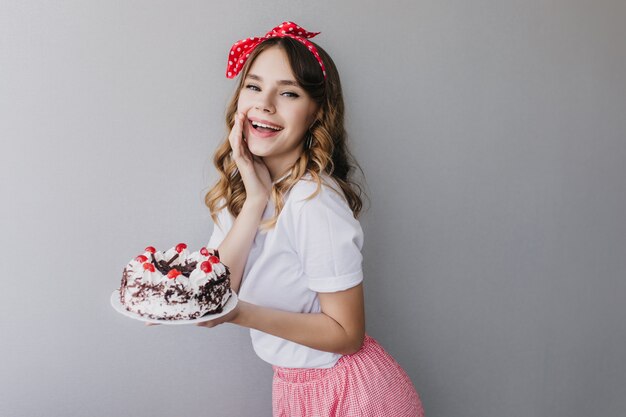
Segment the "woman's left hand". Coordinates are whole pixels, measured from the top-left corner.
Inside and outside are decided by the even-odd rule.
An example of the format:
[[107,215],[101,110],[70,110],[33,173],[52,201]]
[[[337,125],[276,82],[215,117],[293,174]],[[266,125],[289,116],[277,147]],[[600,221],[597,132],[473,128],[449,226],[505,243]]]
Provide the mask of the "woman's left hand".
[[228,313],[227,314],[216,319],[196,324],[196,326],[211,328],[215,327],[223,323],[230,322],[236,319],[239,314],[240,310],[239,302],[233,310]]

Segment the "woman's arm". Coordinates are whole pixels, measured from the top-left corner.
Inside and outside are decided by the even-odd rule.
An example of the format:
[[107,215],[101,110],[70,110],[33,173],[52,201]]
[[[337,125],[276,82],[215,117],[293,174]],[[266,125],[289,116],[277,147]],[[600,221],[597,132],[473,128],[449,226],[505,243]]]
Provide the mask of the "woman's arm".
[[[365,333],[364,296],[361,284],[347,290],[331,293],[318,293],[322,312],[318,313],[294,313],[255,305],[240,300],[235,314],[226,320],[234,324],[262,331],[318,350],[343,354],[351,354],[357,352],[362,345]],[[207,322],[208,328],[220,323]]]
[[231,289],[238,294],[244,269],[250,249],[269,198],[272,185],[269,170],[261,159],[251,154],[243,138],[243,125],[247,109],[243,112],[239,112],[235,115],[234,124],[229,136],[232,152],[232,157],[236,164],[246,191],[246,199],[240,211],[231,228],[218,248],[221,262],[230,268],[231,276]]
[[233,225],[218,248],[221,262],[229,268],[231,281],[231,289],[238,294],[244,269],[253,240],[255,236],[267,202],[260,200],[258,202],[248,199],[244,203],[241,211],[234,221]]

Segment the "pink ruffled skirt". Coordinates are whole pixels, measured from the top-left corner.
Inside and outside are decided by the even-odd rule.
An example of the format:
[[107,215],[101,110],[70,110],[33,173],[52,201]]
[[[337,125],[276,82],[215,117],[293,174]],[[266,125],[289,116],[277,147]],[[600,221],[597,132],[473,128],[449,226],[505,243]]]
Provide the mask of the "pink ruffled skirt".
[[401,417],[423,417],[424,413],[421,401],[409,377],[397,362],[370,336],[366,335],[362,349],[351,355],[345,355],[331,368],[285,368],[273,366],[274,372],[272,392],[273,417],[327,417],[331,416],[344,417],[386,416]]

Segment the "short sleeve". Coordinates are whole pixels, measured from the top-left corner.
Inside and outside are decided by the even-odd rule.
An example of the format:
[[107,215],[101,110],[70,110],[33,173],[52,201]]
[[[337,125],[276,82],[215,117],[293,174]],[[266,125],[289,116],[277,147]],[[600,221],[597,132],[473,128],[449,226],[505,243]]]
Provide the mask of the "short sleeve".
[[219,211],[217,215],[218,223],[213,222],[213,231],[209,241],[206,247],[217,249],[224,239],[233,224],[233,218],[226,206]]
[[344,198],[335,191],[324,186],[319,194],[310,200],[299,201],[294,212],[294,243],[307,283],[308,288],[317,292],[333,292],[342,291],[357,285],[363,281],[362,260],[363,232],[359,221],[355,219],[351,210]]

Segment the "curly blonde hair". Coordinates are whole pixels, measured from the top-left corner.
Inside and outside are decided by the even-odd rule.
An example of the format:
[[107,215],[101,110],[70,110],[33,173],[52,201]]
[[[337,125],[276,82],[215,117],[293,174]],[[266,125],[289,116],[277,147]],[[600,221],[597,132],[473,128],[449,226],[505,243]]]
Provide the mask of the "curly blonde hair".
[[[299,42],[288,37],[267,39],[255,48],[242,69],[237,88],[227,107],[225,116],[228,133],[232,129],[240,92],[244,85],[244,81],[251,66],[257,56],[265,50],[273,46],[278,46],[285,51],[296,80],[318,105],[317,119],[307,133],[310,137],[310,146],[305,146],[304,150],[293,166],[290,173],[273,184],[271,194],[271,198],[275,206],[274,216],[260,224],[260,229],[265,230],[273,228],[284,205],[284,194],[308,172],[317,184],[317,189],[308,199],[315,197],[321,191],[322,181],[320,174],[324,173],[333,178],[340,187],[355,218],[358,218],[362,205],[361,195],[364,195],[362,188],[352,177],[353,172],[357,166],[362,175],[364,173],[349,151],[347,145],[347,136],[344,126],[344,101],[338,72],[334,63],[328,54],[319,46],[315,45],[325,65],[326,75],[325,80],[318,62],[307,48]],[[211,216],[217,224],[217,213],[226,206],[234,217],[238,216],[246,199],[246,192],[243,181],[232,157],[232,150],[227,136],[218,147],[212,159],[220,177],[205,196],[205,203],[210,210]]]

